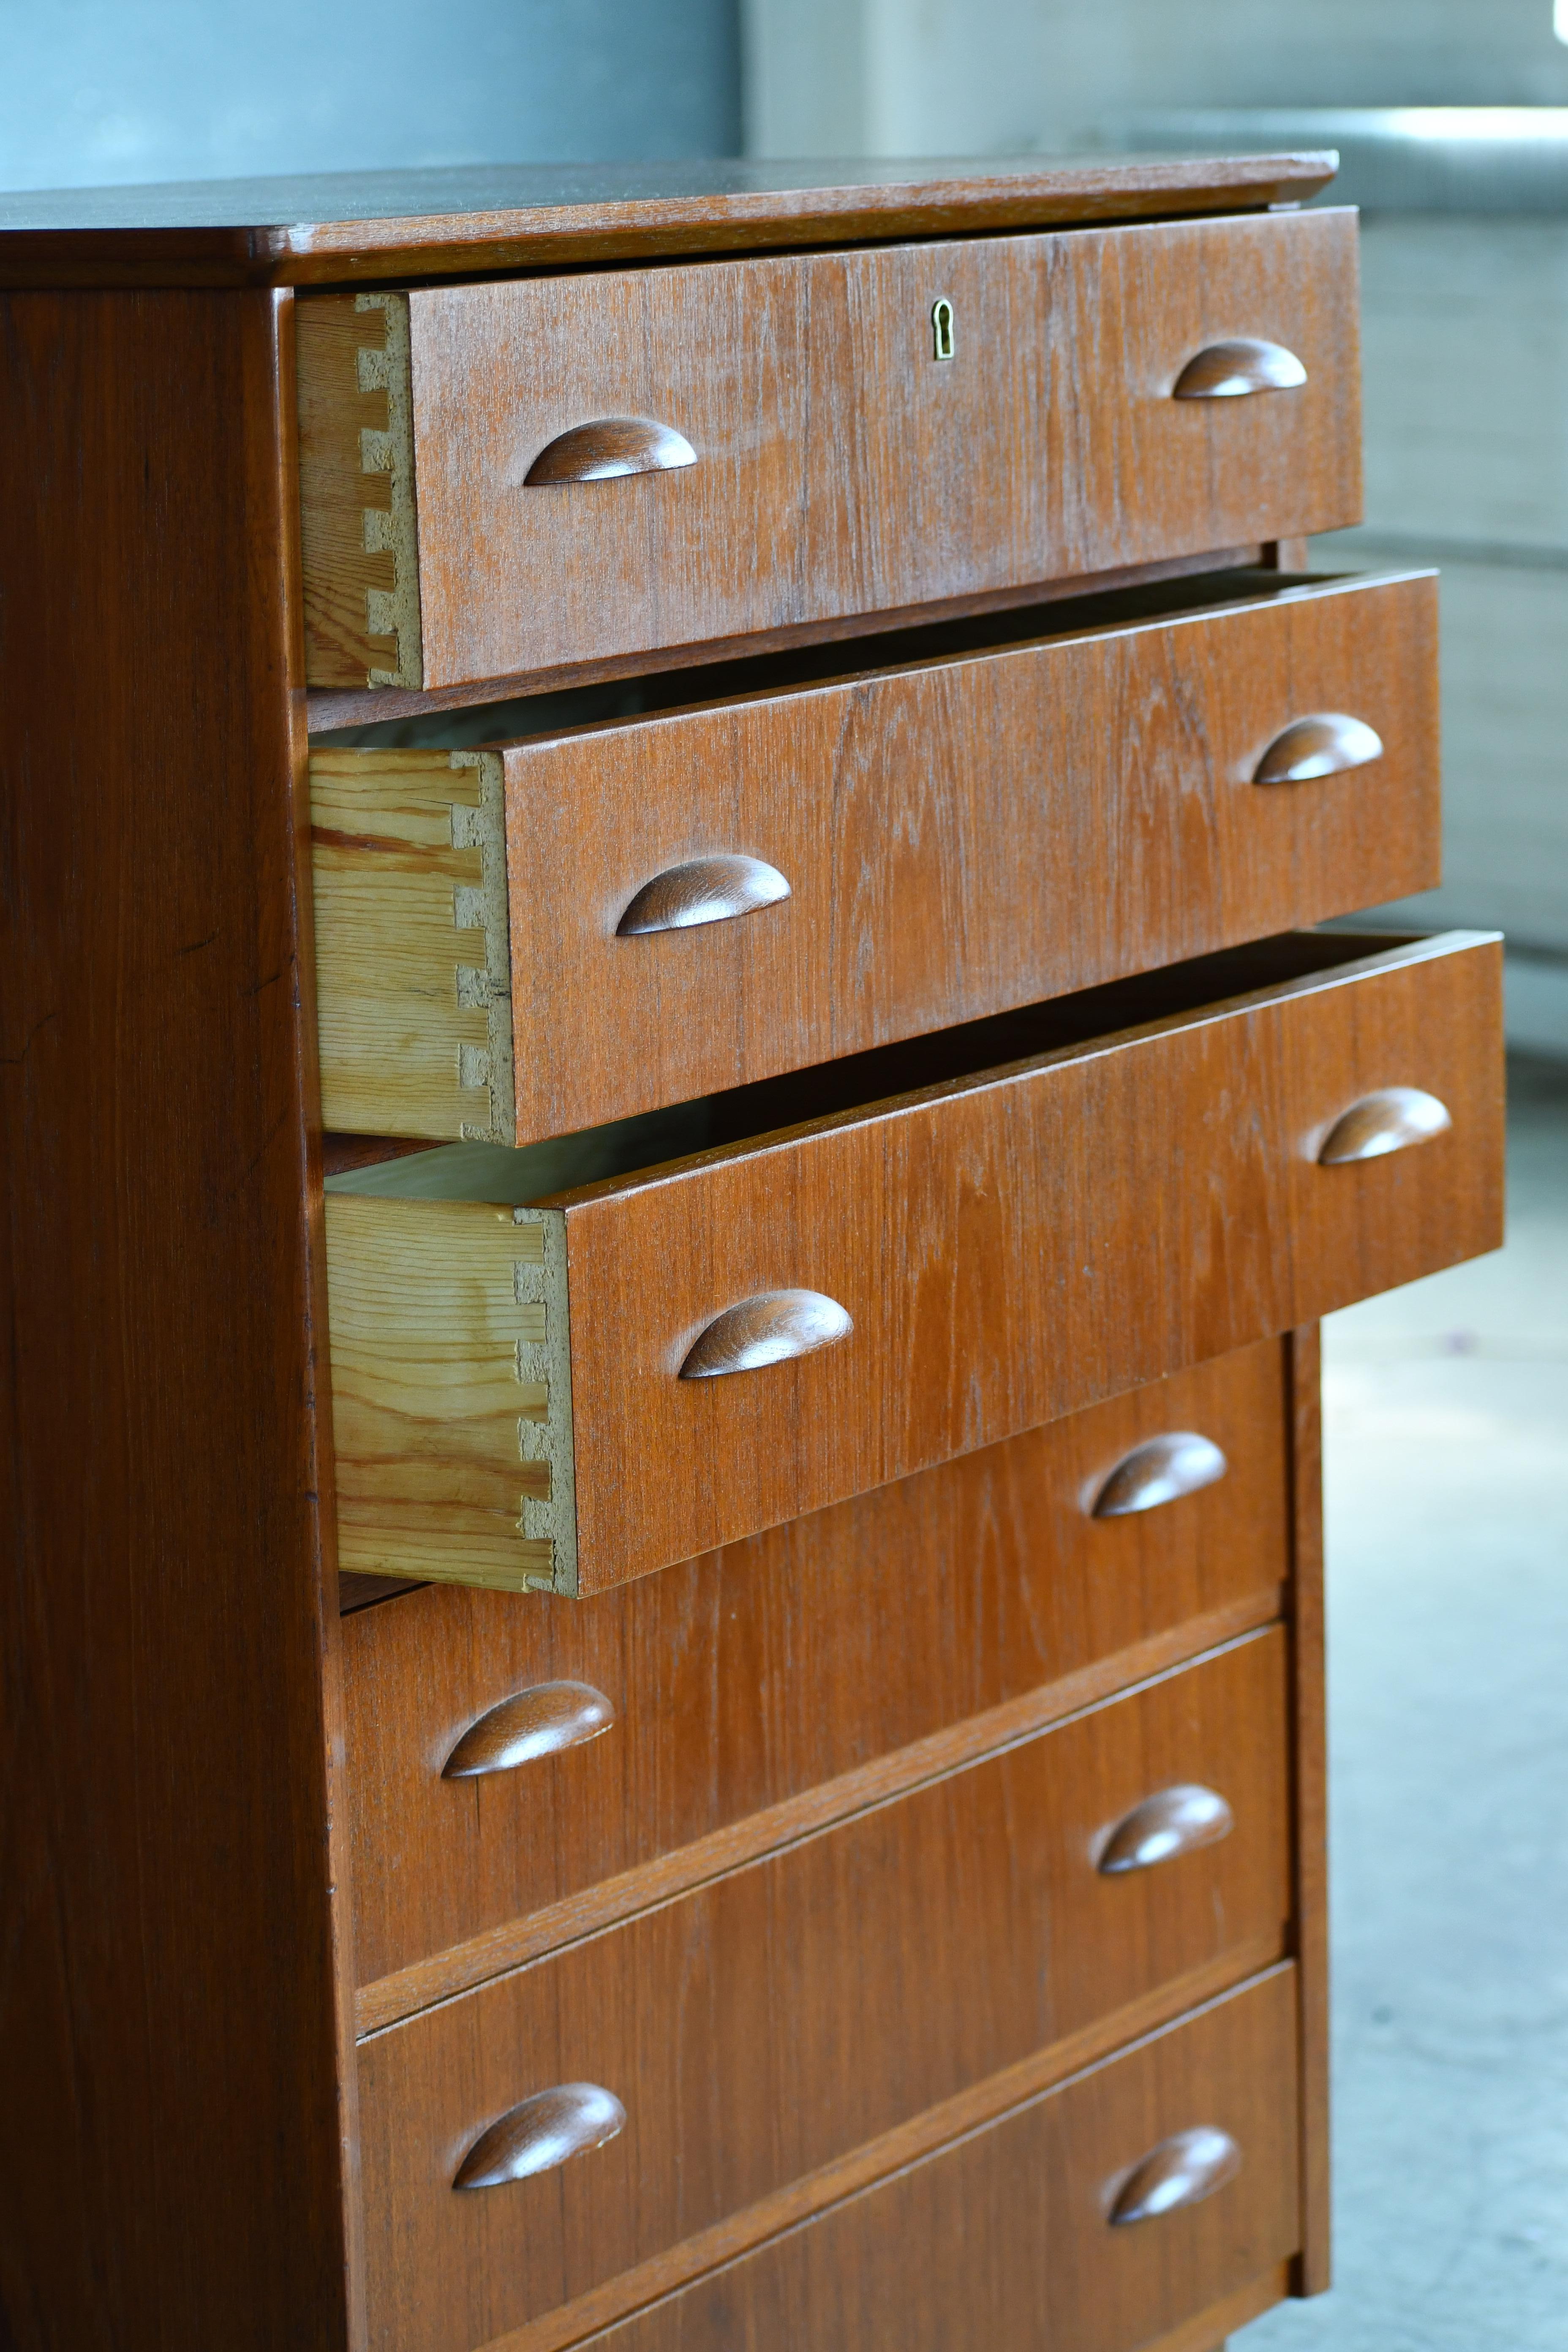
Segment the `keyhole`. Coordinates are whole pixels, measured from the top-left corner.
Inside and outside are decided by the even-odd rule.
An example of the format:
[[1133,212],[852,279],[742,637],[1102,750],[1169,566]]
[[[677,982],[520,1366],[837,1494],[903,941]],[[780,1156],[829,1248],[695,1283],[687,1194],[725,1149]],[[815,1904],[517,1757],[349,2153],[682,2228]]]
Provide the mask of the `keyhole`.
[[931,313],[934,359],[939,362],[952,361],[954,356],[953,308],[948,298],[940,298],[933,303]]

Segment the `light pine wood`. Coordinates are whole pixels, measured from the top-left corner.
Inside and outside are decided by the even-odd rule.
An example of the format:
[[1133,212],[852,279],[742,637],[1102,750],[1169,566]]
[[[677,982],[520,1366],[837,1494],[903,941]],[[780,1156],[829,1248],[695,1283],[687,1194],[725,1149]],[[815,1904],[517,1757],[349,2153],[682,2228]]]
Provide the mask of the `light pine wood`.
[[395,292],[321,295],[300,307],[297,350],[304,611],[308,676],[321,686],[422,686],[407,297]]
[[[515,1483],[498,1335],[515,1314],[504,1225],[475,1208],[334,1193],[328,1218],[348,1566],[369,1571],[512,1585],[550,1577],[562,1593],[603,1590],[1030,1427],[1495,1245],[1500,1237],[1500,950],[1489,936],[1463,932],[1382,949],[1365,938],[1303,933],[715,1098],[706,1111],[715,1149],[513,1212],[547,1254],[552,1375],[521,1425],[555,1465],[548,1496],[537,1465],[521,1538],[507,1535],[506,1503]],[[696,1334],[735,1301],[789,1287],[820,1291],[849,1312],[850,1336],[798,1360],[707,1381],[677,1377]],[[1409,1150],[1342,1168],[1318,1167],[1315,1152],[1343,1108],[1380,1083],[1421,1081],[1450,1106],[1453,1129]],[[489,1291],[470,1343],[496,1366],[471,1404],[465,1396],[465,1293],[447,1290],[441,1240],[468,1219],[489,1255]],[[352,1232],[356,1257],[351,1369],[339,1365],[337,1257]],[[491,1503],[476,1516],[471,1492],[481,1458]]]
[[1287,1341],[1291,1533],[1291,1677],[1295,1780],[1295,1899],[1299,1990],[1302,2237],[1294,2269],[1293,2291],[1304,2297],[1323,2292],[1331,2284],[1330,1928],[1325,1645],[1321,1472],[1321,1339],[1316,1324],[1293,1330]]
[[495,755],[471,752],[317,750],[310,762],[318,1015],[323,1121],[329,1129],[426,1139],[514,1141],[513,1013],[510,997],[501,762]]
[[[527,1143],[1413,893],[1439,874],[1436,581],[1420,576],[1346,582],[1170,610],[1000,646],[504,746],[517,1113],[495,1083],[495,1139]],[[406,1033],[418,1068],[448,1047],[437,998],[441,976],[405,971],[406,865],[363,842],[334,849],[331,877],[354,875],[353,944],[339,945],[340,898],[322,904],[318,964],[327,1123],[367,1133],[456,1136],[481,1130],[456,1103],[414,1127],[398,1029],[428,1006],[429,1024]],[[629,939],[617,927],[653,878],[707,857],[760,854],[787,880],[790,894],[727,920]],[[1325,709],[1361,714],[1386,746],[1374,766],[1267,791],[1249,781],[1261,751],[1296,718]],[[316,758],[346,790],[358,763],[395,786],[405,753],[339,751]],[[505,914],[493,932],[491,1066],[500,1070]],[[363,831],[383,832],[369,780]],[[373,1002],[381,976],[395,1006],[379,1014]],[[352,1043],[352,1094],[341,1066]]]
[[[1361,519],[1354,215],[1326,211],[1121,227],[415,289],[407,297],[423,684],[439,688],[749,634],[824,616],[854,614],[1339,527]],[[697,460],[676,470],[587,483],[523,484],[530,464],[563,432],[602,416],[649,417],[684,435]],[[1239,400],[1174,401],[1172,387],[1193,353],[1237,322],[1284,340],[1307,363],[1306,383]],[[932,362],[929,314],[938,294],[955,305],[958,356]],[[349,684],[348,640],[333,637],[330,660],[310,654],[312,685]],[[311,525],[304,547],[309,599],[321,596]],[[315,343],[300,342],[306,404]],[[399,635],[400,669],[414,677],[412,648]]]
[[341,1566],[352,1571],[432,1578],[477,1571],[479,1582],[512,1589],[575,1590],[572,1415],[565,1301],[564,1234],[559,1215],[463,1203],[396,1202],[332,1193],[325,1203]]

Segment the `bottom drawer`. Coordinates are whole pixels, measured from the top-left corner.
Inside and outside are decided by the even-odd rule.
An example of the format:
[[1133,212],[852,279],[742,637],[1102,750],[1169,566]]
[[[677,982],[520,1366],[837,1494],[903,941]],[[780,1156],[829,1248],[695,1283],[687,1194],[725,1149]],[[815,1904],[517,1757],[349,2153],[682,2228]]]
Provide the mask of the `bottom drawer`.
[[827,2169],[882,2142],[872,2173],[956,2130],[954,2120],[921,2134],[918,2119],[955,2098],[981,2116],[1284,1953],[1290,1898],[1284,1637],[1276,1627],[528,1967],[361,2043],[362,2144],[377,2352],[465,2352],[704,2238],[724,2240],[786,2192],[807,2210],[828,2200]]
[[1043,2093],[673,2292],[652,2272],[620,2302],[644,2305],[622,2320],[598,2297],[549,2324],[491,2336],[483,2352],[548,2352],[589,2332],[604,2352],[1205,2352],[1284,2293],[1287,2263],[1300,2247],[1295,1968],[1286,1964]]
[[[1181,2352],[1206,2352],[1207,2337],[1183,2324],[1210,2313],[1216,2340],[1279,2297],[1282,2265],[1298,2249],[1294,1969],[1283,1967],[782,2237],[595,2339],[607,2352],[795,2352],[795,2347],[852,2352],[1132,2352],[1182,2328]],[[1110,2217],[1149,2155],[1180,2135],[1224,2132],[1236,2149],[1232,2177],[1197,2200],[1118,2227]]]

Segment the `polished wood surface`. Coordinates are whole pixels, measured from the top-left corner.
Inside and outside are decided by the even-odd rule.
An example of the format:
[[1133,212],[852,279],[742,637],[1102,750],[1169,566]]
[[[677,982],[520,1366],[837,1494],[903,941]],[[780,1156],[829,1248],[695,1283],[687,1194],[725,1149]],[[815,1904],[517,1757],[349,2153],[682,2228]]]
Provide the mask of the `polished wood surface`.
[[641,164],[490,165],[11,194],[0,198],[0,285],[55,287],[373,283],[379,278],[491,271],[920,235],[949,236],[1072,221],[1241,209],[1304,201],[1332,178],[1333,153],[1311,151],[1243,157],[1114,156],[820,163],[708,160]]
[[[514,745],[505,754],[517,1111],[496,1139],[526,1142],[1005,1009],[1430,887],[1439,873],[1436,582],[1335,583],[916,667]],[[787,881],[790,896],[745,916],[637,940],[616,935],[624,912],[656,875],[725,852],[763,858]],[[1331,707],[1360,714],[1384,740],[1376,765],[1264,792],[1248,781],[1261,754],[1294,716]],[[385,1055],[384,1096],[361,1083],[350,1123],[402,1133],[397,1065]],[[379,869],[390,901],[401,887],[405,854],[363,847],[353,860],[367,922]],[[333,766],[411,760],[411,753],[338,751]]]
[[[1284,1636],[1274,1629],[827,1832],[361,2044],[362,2133],[375,2337],[426,2352],[456,2352],[552,2308],[1172,1979],[1235,1953],[1237,1977],[1282,1951],[1289,1899]],[[475,2199],[452,2195],[453,2159],[500,2116],[544,2084],[600,2083],[626,2107],[625,2130],[560,2172]],[[1158,1869],[1110,1878],[1093,1868],[1096,1839],[1150,1790],[1186,1780],[1219,1780],[1237,1815],[1231,1836]]]
[[[581,1603],[435,1586],[356,1615],[345,1626],[346,1740],[359,1981],[365,1986],[496,1930],[495,1939],[402,1985],[385,1984],[367,2015],[380,2023],[546,1948],[550,1938],[504,1934],[513,1924],[761,1814],[774,1843],[899,1786],[830,1785],[901,1752],[913,1780],[963,1758],[921,1743],[1038,1692],[1065,1708],[1083,1702],[1068,1679],[1164,1634],[1200,1647],[1208,1627],[1257,1625],[1278,1613],[1288,1568],[1286,1400],[1279,1343],[1268,1341],[744,1543]],[[454,1747],[516,1692],[547,1684],[589,1685],[616,1709],[616,1728],[590,1745],[474,1785],[441,1778]],[[1223,1481],[1162,1508],[1113,1522],[1092,1519],[1084,1505],[1128,1447],[1173,1422],[1200,1427],[1223,1445],[1231,1466]],[[570,1912],[551,1923],[561,1942],[596,1920]],[[699,1875],[745,1855],[696,1856]],[[1027,1716],[991,1733],[991,1742],[1030,1727]]]
[[[710,1099],[709,1151],[513,1211],[515,1241],[489,1207],[333,1193],[327,1227],[334,1314],[353,1307],[352,1348],[333,1355],[345,1565],[363,1571],[590,1592],[650,1572],[1495,1246],[1500,1238],[1500,950],[1490,935],[1458,932],[1378,949],[1369,938],[1302,932]],[[836,1300],[853,1326],[835,1345],[719,1381],[678,1377],[694,1339],[731,1305],[796,1288]],[[1424,1081],[1449,1107],[1452,1127],[1413,1149],[1325,1169],[1316,1152],[1345,1106],[1389,1082]]]
[[[617,2352],[734,2352],[735,2345],[853,2345],[858,2352],[945,2352],[972,2344],[1030,2352],[1202,2352],[1279,2297],[1282,2263],[1297,2246],[1291,1976],[1283,1969],[1020,2106],[994,2124],[847,2199],[805,2228],[783,2232],[737,2263],[670,2294],[595,2340]],[[1231,2186],[1194,2208],[1133,2230],[1110,2229],[1105,2198],[1150,2147],[1198,2117],[1231,2131],[1245,2157]],[[526,2326],[491,2338],[483,2352],[552,2352],[563,2335]]]
[[7,298],[0,349],[7,426],[0,440],[0,702],[5,706],[0,1100],[8,1183],[4,1247],[5,1812],[0,2009],[0,2337],[11,2352],[345,2352],[353,2296],[352,2069],[342,2045],[331,1774],[337,1622],[329,1612],[331,1454],[314,1402],[324,1302],[310,1202],[313,1110],[301,807],[292,796],[287,382],[273,298],[174,295]]
[[[401,683],[439,687],[765,631],[817,616],[850,615],[1346,525],[1361,518],[1354,215],[1330,211],[1100,229],[414,289],[408,302],[421,660],[400,639]],[[520,485],[517,475],[564,430],[605,415],[653,416],[682,432],[698,455],[690,467],[605,481]],[[1307,362],[1306,383],[1239,401],[1175,402],[1171,388],[1218,320],[1239,318],[1277,329]],[[951,299],[962,328],[952,362],[932,361],[928,320],[935,296]],[[310,654],[312,686],[363,687],[365,669],[318,645]],[[353,545],[357,502],[333,537]]]

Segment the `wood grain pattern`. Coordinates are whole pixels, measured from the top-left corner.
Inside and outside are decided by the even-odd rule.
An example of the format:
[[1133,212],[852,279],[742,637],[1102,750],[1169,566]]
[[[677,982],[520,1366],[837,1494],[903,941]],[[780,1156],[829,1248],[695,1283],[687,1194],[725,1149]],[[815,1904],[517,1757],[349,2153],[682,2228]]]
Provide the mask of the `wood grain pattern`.
[[340,1567],[350,1571],[442,1577],[452,1561],[480,1561],[484,1582],[518,1590],[574,1579],[573,1434],[562,1229],[532,1213],[460,1203],[387,1202],[335,1193],[325,1202]]
[[1321,1345],[1316,1324],[1294,1330],[1288,1342],[1290,1444],[1292,1751],[1294,1780],[1297,1954],[1300,1997],[1300,2173],[1302,2198],[1301,2247],[1293,2269],[1292,2292],[1304,2296],[1324,2292],[1331,2284],[1330,1924],[1321,1408]]
[[710,161],[623,165],[510,165],[314,175],[167,187],[105,188],[10,196],[0,232],[0,286],[75,287],[363,283],[413,275],[480,272],[918,235],[940,236],[1065,222],[1257,207],[1305,200],[1333,177],[1334,155],[1310,152],[1237,158],[1115,157],[806,163]]
[[406,298],[397,294],[363,293],[323,297],[301,306],[296,346],[305,635],[308,673],[326,683],[420,687],[420,629]]
[[[1173,1978],[1236,1952],[1239,1978],[1266,1937],[1281,1952],[1289,1905],[1284,1634],[1276,1628],[1089,1714],[361,2044],[362,2136],[373,2286],[373,2339],[425,2352],[456,2352],[552,2308]],[[616,2094],[627,2111],[619,2137],[559,2174],[480,2198],[452,2196],[453,2153],[532,2089],[591,2079]],[[1160,1870],[1110,1880],[1092,1867],[1095,1837],[1152,1788],[1190,1779],[1221,1781],[1237,1811],[1231,1837]]]
[[287,478],[285,311],[266,296],[131,295],[7,298],[0,349],[6,428],[0,439],[0,700],[5,711],[0,853],[0,1102],[8,1203],[0,1251],[4,1360],[5,1927],[0,1970],[0,2340],[17,2352],[346,2352],[353,2335],[352,2072],[341,2042],[330,1743],[337,1624],[323,1608],[332,1464],[316,1403],[321,1243],[311,1218],[311,1042],[301,1003],[310,945],[300,896],[304,814],[290,720],[292,482]]
[[481,753],[318,750],[310,755],[311,863],[316,916],[316,999],[323,1118],[331,1130],[409,1138],[515,1139],[513,1039],[500,761]]
[[[1122,1041],[1073,1049],[886,1108],[589,1190],[562,1212],[572,1273],[571,1352],[576,1422],[577,1589],[588,1591],[887,1480],[1498,1244],[1500,1238],[1501,1107],[1498,944],[1460,933],[1335,966],[1328,961],[1370,943],[1296,935],[1329,969],[1216,1010],[1173,1016]],[[681,1383],[669,1376],[692,1335],[727,1301],[774,1285],[818,1288],[845,1304],[856,1326],[849,1339],[808,1358],[724,1382]],[[1319,1169],[1310,1150],[1342,1107],[1376,1085],[1425,1080],[1452,1108],[1455,1129],[1415,1150],[1343,1168]],[[1143,994],[1131,983],[1078,1006],[1077,1018]]]
[[[729,2352],[738,2344],[850,2344],[860,2352],[947,2352],[972,2342],[1024,2352],[1206,2352],[1217,2330],[1238,2326],[1279,2298],[1296,2233],[1290,1971],[1280,1969],[1019,2106],[985,2128],[939,2150],[613,2327],[572,2336],[526,2327],[492,2340],[483,2352],[550,2352],[566,2339],[619,2352]],[[1109,2231],[1103,2192],[1149,2145],[1200,2113],[1231,2130],[1248,2154],[1239,2179],[1208,2203],[1142,2231]]]
[[[1353,215],[1328,212],[1128,227],[416,289],[408,296],[423,681],[432,688],[774,629],[813,616],[858,614],[1340,526],[1360,519],[1359,390]],[[658,417],[681,432],[699,454],[691,467],[603,482],[522,488],[521,475],[562,431],[606,414]],[[1274,329],[1308,363],[1308,384],[1244,401],[1173,402],[1174,378],[1223,318]],[[937,293],[952,300],[961,329],[952,363],[931,361],[928,318]],[[311,667],[312,685],[345,682]]]
[[[1453,933],[1372,951],[1368,938],[1299,933],[716,1097],[705,1108],[713,1150],[517,1211],[552,1257],[552,1347],[569,1321],[569,1359],[520,1429],[556,1466],[511,1548],[501,1512],[517,1479],[515,1440],[497,1391],[464,1422],[464,1326],[426,1312],[442,1280],[437,1221],[491,1232],[492,1212],[335,1194],[329,1209],[329,1265],[353,1234],[373,1280],[354,1273],[353,1386],[338,1429],[346,1564],[368,1572],[512,1584],[543,1575],[546,1539],[555,1591],[603,1590],[968,1451],[1497,1244],[1500,1235],[1500,947],[1486,934]],[[710,1382],[675,1377],[696,1334],[735,1300],[793,1287],[823,1292],[849,1313],[851,1336],[801,1360]],[[1345,1105],[1381,1085],[1422,1080],[1451,1108],[1454,1128],[1416,1150],[1332,1170],[1315,1165],[1318,1147]],[[500,1496],[477,1544],[459,1517],[479,1475]],[[503,1239],[492,1238],[494,1314],[514,1315]]]
[[[517,1109],[496,1139],[527,1142],[1054,995],[1432,887],[1439,871],[1436,583],[1423,576],[1377,583],[1347,582],[818,687],[515,744],[505,751]],[[683,862],[723,852],[763,857],[789,878],[791,897],[744,919],[637,940],[616,936],[622,912],[650,877]],[[1264,793],[1249,782],[1260,753],[1296,714],[1328,708],[1357,713],[1378,730],[1387,751],[1373,768]],[[399,1075],[389,1066],[384,1097],[360,1086],[353,1123],[398,1133]]]
[[[1268,1341],[904,1482],[579,1604],[433,1586],[345,1626],[346,1751],[354,1863],[357,1978],[364,1985],[749,1820],[1034,1692],[1061,1693],[1061,1711],[1102,1694],[1070,1687],[1083,1669],[1194,1624],[1196,1647],[1220,1612],[1256,1624],[1279,1612],[1287,1570],[1285,1406],[1279,1345]],[[593,1685],[616,1707],[616,1727],[592,1746],[474,1787],[442,1780],[444,1760],[468,1727],[518,1689],[556,1682]],[[1119,1522],[1095,1522],[1083,1501],[1127,1447],[1174,1421],[1213,1433],[1232,1464],[1225,1480],[1164,1509]],[[393,2016],[474,1981],[459,1969],[408,1984]],[[493,1946],[469,1961],[486,1976],[545,1947]],[[776,1820],[773,1843],[833,1819],[833,1807]],[[853,1781],[837,1798],[839,1813],[889,1791],[887,1780],[868,1790]],[[961,1760],[946,1748],[910,1758],[912,1778]],[[599,1923],[571,1915],[555,1928],[560,1941]],[[390,1985],[364,2021],[385,2022]],[[996,1727],[990,1745],[1032,1726]],[[704,1875],[745,1854],[708,1860]]]

